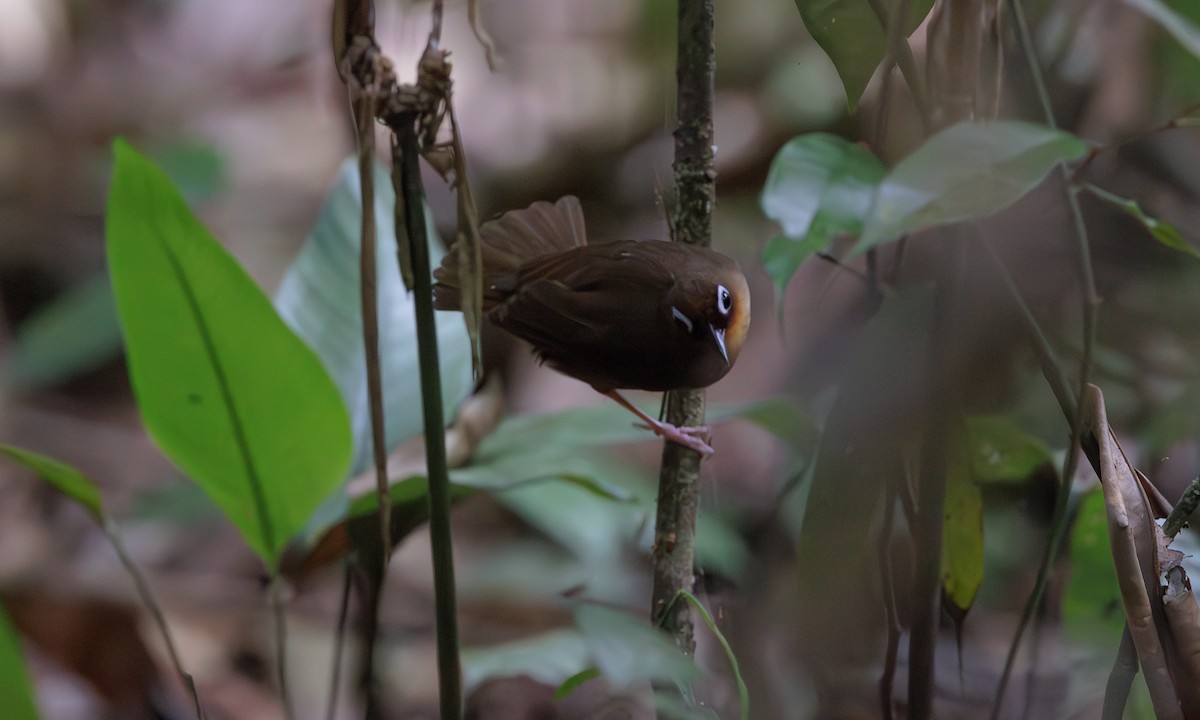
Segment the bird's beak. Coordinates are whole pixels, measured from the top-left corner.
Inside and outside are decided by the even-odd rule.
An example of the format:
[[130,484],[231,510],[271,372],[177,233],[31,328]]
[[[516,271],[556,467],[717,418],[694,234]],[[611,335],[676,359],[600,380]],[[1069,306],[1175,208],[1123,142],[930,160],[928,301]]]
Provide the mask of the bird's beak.
[[710,325],[714,338],[721,353],[727,364],[729,364],[729,359],[727,351],[725,337],[726,331],[723,329],[719,329],[714,326]]

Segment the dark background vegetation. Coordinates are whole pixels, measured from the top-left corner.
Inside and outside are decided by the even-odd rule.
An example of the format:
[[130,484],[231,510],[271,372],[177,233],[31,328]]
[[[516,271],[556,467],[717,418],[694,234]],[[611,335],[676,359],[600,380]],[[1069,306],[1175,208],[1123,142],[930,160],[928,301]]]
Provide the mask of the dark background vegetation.
[[[79,2],[11,0],[0,7],[0,354],[4,374],[0,438],[69,461],[98,481],[137,561],[149,574],[213,718],[279,717],[260,564],[232,530],[146,439],[126,376],[104,263],[103,212],[112,136],[125,135],[169,172],[212,231],[271,293],[307,236],[353,142],[344,92],[329,55],[328,9],[323,2],[214,0]],[[490,73],[460,5],[449,6],[443,44],[453,52],[456,106],[481,217],[571,192],[582,197],[592,237],[663,238],[668,232],[656,197],[670,185],[674,95],[674,5],[662,1],[508,0],[480,3],[482,22],[496,42],[503,65]],[[758,202],[773,156],[794,135],[821,129],[866,142],[887,162],[897,161],[921,141],[920,126],[897,75],[883,96],[878,74],[853,116],[832,63],[808,35],[793,3],[776,0],[718,2],[716,248],[736,258],[750,279],[756,318],[737,367],[708,393],[713,405],[784,397],[820,426],[845,375],[850,350],[877,306],[860,257],[845,268],[811,257],[778,297],[758,258],[779,227],[765,218]],[[615,444],[595,472],[643,501],[616,504],[567,487],[528,492],[519,499],[476,495],[454,509],[462,627],[475,718],[642,718],[648,712],[622,690],[589,685],[555,707],[550,692],[571,671],[571,607],[579,595],[645,614],[649,600],[648,541],[658,444]],[[840,570],[858,582],[814,592],[796,572],[795,551],[805,495],[791,482],[810,457],[757,424],[736,419],[715,428],[716,456],[703,464],[703,549],[697,590],[734,646],[759,718],[846,717],[876,717],[881,618],[857,598],[876,592],[878,566]],[[958,330],[942,361],[965,413],[1003,416],[1050,449],[1054,463],[984,488],[985,576],[976,603],[959,628],[945,616],[935,665],[939,717],[985,717],[1045,540],[1068,427],[1042,378],[1021,322],[983,254],[934,231],[878,256],[884,278],[957,278]],[[186,716],[142,609],[105,540],[79,509],[7,464],[0,471],[0,597],[22,633],[43,717],[56,718]],[[1200,139],[1193,128],[1164,129],[1200,98],[1200,63],[1151,20],[1119,0],[1058,0],[1029,6],[1057,122],[1102,149],[1087,165],[1088,180],[1137,201],[1196,240]],[[1198,469],[1200,263],[1160,244],[1117,208],[1083,195],[1101,304],[1093,375],[1131,458],[1172,501]],[[1019,658],[1004,717],[1095,717],[1122,625],[1103,542],[1078,534],[1052,572],[1046,599]],[[972,229],[997,249],[1068,368],[1082,352],[1078,272],[1061,188],[1050,184]],[[386,696],[397,718],[432,717],[436,705],[428,541],[417,531],[396,552],[385,601],[380,651]],[[301,718],[323,716],[340,579],[331,567],[298,582],[290,608],[291,674]],[[488,356],[503,379],[503,412],[520,415],[602,402],[588,387],[539,367],[515,344],[489,336]],[[428,30],[428,6],[379,3],[376,34],[402,74],[414,66]],[[1041,120],[1028,72],[1006,33],[1001,116]],[[737,697],[724,657],[700,631],[701,697],[724,716],[734,717]],[[901,536],[888,550],[902,598],[913,566],[911,546]],[[453,227],[454,200],[434,174],[426,176],[439,225]],[[880,520],[870,510],[833,517],[847,536],[870,532]],[[877,430],[902,435],[907,420],[903,403]],[[886,387],[893,357],[881,355],[872,373]],[[1081,496],[1095,481],[1085,462],[1074,483]],[[1136,691],[1128,714],[1147,718],[1148,706]],[[816,658],[811,649],[833,642],[847,652]],[[910,39],[919,62],[925,60],[924,29]],[[797,598],[829,598],[828,614]],[[883,411],[866,402],[864,423]],[[813,640],[814,625],[834,638]],[[876,125],[888,111],[882,144]]]

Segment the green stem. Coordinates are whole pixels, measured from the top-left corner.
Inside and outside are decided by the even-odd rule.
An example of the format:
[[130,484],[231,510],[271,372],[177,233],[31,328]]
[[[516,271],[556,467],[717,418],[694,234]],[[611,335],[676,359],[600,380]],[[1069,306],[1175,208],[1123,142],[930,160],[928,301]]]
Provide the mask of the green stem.
[[441,720],[461,720],[463,711],[450,514],[450,489],[446,456],[444,419],[427,229],[425,225],[424,206],[415,123],[409,122],[398,128],[400,153],[402,194],[413,269],[419,367],[424,415],[424,426],[429,492],[430,535],[433,561]]
[[285,716],[289,720],[295,720],[296,716],[295,711],[288,688],[286,654],[286,619],[285,604],[283,596],[283,579],[275,570],[270,579],[269,601],[274,623],[274,631],[276,643],[276,657],[277,679]]
[[101,525],[104,532],[122,564],[131,577],[141,601],[149,612],[164,643],[169,659],[191,697],[198,720],[204,720],[205,717],[193,677],[183,669],[183,665],[161,609],[155,600],[146,579],[135,564],[115,526],[108,518],[101,518]]
[[[1009,649],[993,707],[992,718],[998,718],[1001,710],[1004,693],[1010,678],[1022,637],[1044,595],[1051,567],[1066,537],[1071,482],[1078,462],[1077,448],[1081,447],[1083,403],[1077,403],[1067,418],[1070,425],[1070,441],[1057,494],[1049,538],[1042,557],[1033,591],[1027,600],[1015,635]],[[1091,259],[1090,245],[1076,190],[1070,183],[1070,176],[1064,165],[1059,168],[1073,222],[1078,249],[1082,284],[1083,349],[1079,373],[1077,398],[1083,398],[1092,372],[1099,302]],[[1028,66],[1047,125],[1053,128],[1057,127],[1044,78],[1020,0],[1010,0],[1008,4],[1012,13],[1019,45]]]

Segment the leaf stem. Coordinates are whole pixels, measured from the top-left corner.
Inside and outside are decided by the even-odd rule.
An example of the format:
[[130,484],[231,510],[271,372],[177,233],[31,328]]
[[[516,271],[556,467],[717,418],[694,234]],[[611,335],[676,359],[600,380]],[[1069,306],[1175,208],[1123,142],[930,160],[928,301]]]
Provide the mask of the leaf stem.
[[204,720],[205,716],[193,677],[184,670],[179,654],[161,608],[156,601],[145,578],[129,554],[123,540],[113,522],[105,516],[100,516],[102,529],[116,553],[120,561],[133,580],[136,590],[142,603],[150,613],[154,623],[163,641],[170,661],[189,693],[192,699],[198,720]]
[[390,558],[391,544],[389,490],[387,471],[387,453],[381,367],[379,352],[379,331],[374,177],[375,173],[375,105],[370,88],[359,88],[351,83],[348,88],[355,125],[361,200],[360,243],[360,300],[373,461],[378,511],[381,572],[385,573]]
[[277,679],[285,716],[289,720],[295,720],[296,716],[295,711],[288,688],[286,654],[286,616],[282,577],[277,571],[272,574],[270,581],[269,600],[274,623],[274,632],[276,644],[276,657]]

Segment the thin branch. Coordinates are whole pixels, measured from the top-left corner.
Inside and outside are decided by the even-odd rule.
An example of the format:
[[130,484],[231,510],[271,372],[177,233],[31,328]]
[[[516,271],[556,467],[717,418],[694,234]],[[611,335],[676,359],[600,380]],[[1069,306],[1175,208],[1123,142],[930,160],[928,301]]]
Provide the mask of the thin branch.
[[[1009,650],[993,706],[992,718],[999,718],[1005,691],[1023,635],[1044,594],[1052,564],[1065,539],[1068,522],[1068,505],[1071,484],[1078,461],[1076,449],[1081,447],[1082,433],[1082,403],[1076,403],[1071,414],[1067,416],[1072,431],[1056,499],[1049,540],[1043,554],[1034,589],[1024,607],[1019,625]],[[1083,397],[1092,372],[1099,299],[1096,289],[1088,236],[1078,199],[1078,191],[1070,182],[1070,175],[1065,166],[1060,165],[1059,170],[1072,218],[1079,256],[1082,285],[1083,349],[1079,372],[1077,397]],[[1019,45],[1027,64],[1048,126],[1057,127],[1049,95],[1024,12],[1021,0],[1009,0]]]
[[1173,538],[1187,525],[1187,521],[1200,504],[1200,475],[1192,480],[1184,491],[1180,499],[1168,516],[1163,527],[1164,534]]
[[[674,241],[710,247],[712,235],[712,212],[715,201],[715,182],[713,112],[715,57],[715,16],[713,0],[678,0],[677,55],[677,121],[674,168],[677,202],[673,225]],[[660,473],[653,556],[652,620],[671,633],[680,649],[689,655],[694,652],[693,624],[687,603],[672,602],[680,590],[690,591],[694,583],[695,524],[698,511],[700,454],[669,442],[664,444]],[[678,426],[696,426],[704,423],[705,393],[701,391],[671,391],[665,399],[668,422]]]

